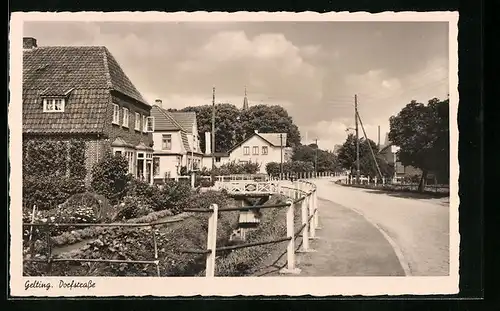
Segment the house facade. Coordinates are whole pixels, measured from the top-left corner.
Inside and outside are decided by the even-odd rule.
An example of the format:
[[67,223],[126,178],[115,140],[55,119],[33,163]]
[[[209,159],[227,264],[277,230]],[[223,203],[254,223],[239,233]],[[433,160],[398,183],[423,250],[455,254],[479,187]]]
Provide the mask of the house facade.
[[153,175],[156,182],[160,182],[165,178],[175,178],[181,175],[181,168],[186,166],[186,171],[197,170],[202,166],[203,154],[200,149],[196,117],[195,112],[170,112],[162,107],[162,101],[158,99],[150,112],[154,120],[154,125],[153,140],[154,144],[153,161]]
[[[234,146],[226,153],[220,153],[215,155],[215,166],[217,167],[225,163],[231,162],[242,163],[249,162],[258,163],[260,166],[260,173],[266,173],[266,164],[272,162],[285,162],[291,159],[291,148],[287,148],[286,145],[287,133],[260,133],[256,130],[254,134],[245,139],[245,140]],[[204,166],[210,169],[212,165],[211,153],[209,151],[205,156],[203,162]],[[210,133],[206,133],[206,141],[208,145],[210,141]],[[207,145],[205,150],[210,150],[209,146]]]
[[142,96],[124,72],[116,60],[106,47],[98,46],[48,46],[38,47],[35,38],[23,38],[23,118],[22,122],[23,140],[45,140],[68,141],[74,139],[85,141],[86,147],[85,153],[87,173],[86,182],[90,181],[90,174],[93,167],[107,152],[123,155],[127,159],[129,174],[152,183],[153,143],[152,139],[153,121],[150,115],[151,107]]

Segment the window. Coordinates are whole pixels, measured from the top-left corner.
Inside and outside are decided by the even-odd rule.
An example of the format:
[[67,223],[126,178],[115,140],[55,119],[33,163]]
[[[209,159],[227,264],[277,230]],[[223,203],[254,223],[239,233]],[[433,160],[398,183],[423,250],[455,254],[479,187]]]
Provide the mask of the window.
[[159,176],[160,172],[160,158],[158,157],[153,157],[153,176]]
[[217,163],[220,163],[221,159],[221,157],[216,157],[215,160]]
[[113,121],[111,121],[115,124],[119,124],[120,115],[119,106],[117,104],[113,104]]
[[65,103],[65,99],[54,99],[46,98],[48,99],[43,99],[43,111],[46,112],[64,112]]
[[268,153],[268,147],[267,146],[263,146],[262,149],[262,153],[263,155],[267,155]]
[[134,152],[128,151],[126,151],[125,154],[128,161],[128,171],[129,173],[133,173],[134,169]]
[[172,146],[172,139],[171,134],[164,134],[162,137],[162,150],[171,150]]
[[250,148],[247,146],[245,146],[243,152],[244,150],[244,155],[249,155],[250,153]]
[[146,118],[146,132],[150,133],[153,132],[154,132],[154,117],[150,117],[152,116]]
[[258,155],[259,153],[259,148],[258,146],[254,146],[252,152],[253,155]]
[[128,128],[129,126],[129,112],[128,108],[123,107],[123,121],[122,126],[123,126]]
[[122,155],[122,151],[115,151],[115,156],[121,155],[120,156]]
[[141,127],[141,117],[139,113],[137,111],[135,114],[135,130],[140,131]]

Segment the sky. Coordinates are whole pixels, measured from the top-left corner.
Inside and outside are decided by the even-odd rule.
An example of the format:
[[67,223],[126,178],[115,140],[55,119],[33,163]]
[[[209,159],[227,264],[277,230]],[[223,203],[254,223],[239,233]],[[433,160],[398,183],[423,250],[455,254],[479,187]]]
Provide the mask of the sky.
[[[231,103],[241,108],[246,86],[250,106],[260,104],[283,106],[298,126],[304,143],[311,143],[316,138],[321,149],[333,150],[335,144],[343,144],[348,133],[345,129],[354,127],[354,97],[356,93],[361,120],[368,137],[376,142],[380,125],[382,145],[389,128],[389,117],[398,113],[412,98],[425,103],[432,98],[446,99],[449,89],[448,22],[306,22],[262,21],[258,22],[64,22],[24,22],[24,36],[36,37],[38,46],[106,46],[147,101],[152,104],[157,99],[162,99],[164,108],[180,108],[212,103],[212,88],[216,87],[216,102]],[[360,136],[364,135],[360,127]]]

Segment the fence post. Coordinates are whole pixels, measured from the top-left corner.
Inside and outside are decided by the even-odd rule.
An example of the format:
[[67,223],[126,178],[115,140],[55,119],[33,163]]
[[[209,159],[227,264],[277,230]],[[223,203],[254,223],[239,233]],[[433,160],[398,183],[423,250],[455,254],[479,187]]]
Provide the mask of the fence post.
[[314,207],[315,213],[313,219],[314,217],[314,225],[316,230],[322,229],[321,228],[319,225],[319,214],[317,198],[317,188],[314,192]]
[[193,172],[191,172],[191,179],[190,177],[191,181],[191,188],[194,189],[195,187],[195,173]]
[[[313,216],[313,217],[309,222],[309,236],[311,240],[317,239],[315,232],[316,229],[315,216]],[[314,188],[310,194],[308,202],[309,216],[312,215],[315,215],[314,204],[314,196],[316,191]]]
[[314,220],[313,219],[309,220],[309,216],[313,214],[309,214],[310,208],[309,208],[311,197],[312,196],[308,193],[305,197],[305,198],[301,203],[301,215],[302,225],[305,225],[302,232],[302,246],[301,250],[298,251],[302,253],[313,252],[316,250],[311,249],[309,244],[310,236],[310,232],[312,227],[310,222]]
[[287,274],[296,274],[300,273],[300,269],[295,267],[295,243],[294,220],[294,204],[292,200],[287,200],[288,207],[286,215],[287,235],[290,239],[288,243],[287,250],[287,266],[279,271],[280,273]]
[[206,262],[206,277],[214,277],[215,271],[216,244],[217,229],[218,213],[218,205],[213,203],[210,207],[212,213],[208,221],[207,251],[208,250],[212,251],[207,255]]

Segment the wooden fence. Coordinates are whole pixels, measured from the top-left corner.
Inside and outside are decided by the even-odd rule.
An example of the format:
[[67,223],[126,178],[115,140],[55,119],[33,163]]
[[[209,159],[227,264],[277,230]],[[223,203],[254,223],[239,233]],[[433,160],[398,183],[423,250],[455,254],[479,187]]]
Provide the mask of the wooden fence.
[[[217,252],[251,247],[288,241],[287,252],[287,266],[280,271],[284,273],[300,273],[295,263],[295,243],[298,236],[302,234],[302,251],[310,251],[309,241],[315,238],[319,217],[316,186],[312,183],[305,180],[292,181],[280,181],[277,185],[265,190],[271,190],[275,193],[285,195],[288,199],[284,204],[249,206],[220,209],[215,203],[204,209],[186,209],[185,212],[204,213],[209,213],[207,243],[206,249],[182,250],[186,253],[201,254],[206,254],[206,277],[214,277],[215,271],[215,257]],[[217,247],[216,242],[218,217],[219,213],[234,211],[245,211],[263,208],[286,208],[286,236],[274,240],[221,247]],[[52,254],[51,239],[51,229],[63,227],[127,227],[131,228],[146,227],[156,228],[155,227],[181,221],[181,219],[147,223],[114,223],[110,224],[102,223],[95,224],[91,223],[34,223],[34,217],[31,223],[23,223],[23,227],[31,229],[29,238],[31,257],[23,261],[46,263],[48,273],[53,262],[93,262],[156,265],[158,277],[160,274],[158,254],[155,230],[151,230],[154,247],[154,257],[150,260],[126,260],[71,258],[54,258]],[[47,255],[44,259],[40,258],[34,258],[34,241],[31,237],[33,227],[41,227],[45,229],[47,248]],[[301,227],[295,232],[295,214],[298,209],[301,214]]]

